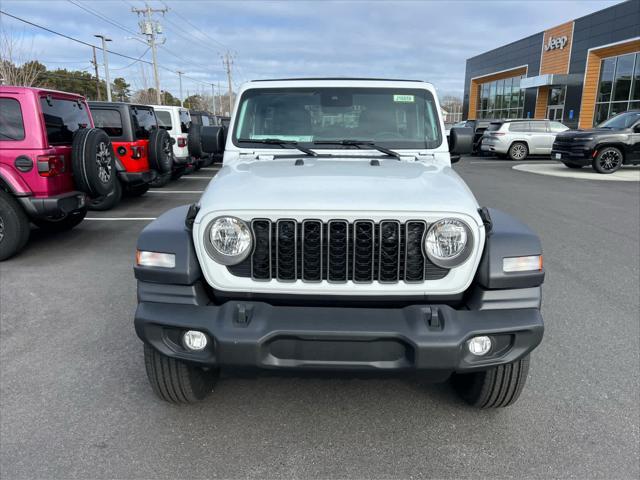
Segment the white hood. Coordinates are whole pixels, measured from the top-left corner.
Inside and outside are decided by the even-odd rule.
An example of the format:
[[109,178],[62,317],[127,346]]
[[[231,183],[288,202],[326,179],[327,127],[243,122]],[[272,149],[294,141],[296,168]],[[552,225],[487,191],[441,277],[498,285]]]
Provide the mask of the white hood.
[[418,161],[400,161],[386,157],[378,158],[379,166],[372,166],[369,159],[340,158],[320,159],[303,157],[302,165],[296,165],[296,158],[235,162],[222,168],[206,189],[200,201],[201,207],[196,223],[210,211],[289,211],[293,212],[334,211],[359,211],[366,216],[366,212],[372,211],[393,213],[398,212],[417,212],[421,213],[454,212],[477,218],[478,205],[473,195],[466,185],[450,167],[444,167]]

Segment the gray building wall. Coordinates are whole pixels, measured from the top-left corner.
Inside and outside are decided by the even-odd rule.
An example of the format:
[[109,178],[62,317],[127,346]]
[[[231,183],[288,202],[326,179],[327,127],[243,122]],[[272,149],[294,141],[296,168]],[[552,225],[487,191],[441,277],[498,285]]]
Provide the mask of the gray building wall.
[[[575,20],[570,62],[569,73],[585,74],[587,52],[591,48],[622,41],[640,36],[640,0],[630,0]],[[465,119],[468,111],[470,82],[472,78],[529,64],[527,76],[536,76],[539,72],[544,31],[528,37],[468,59],[466,65],[463,104],[463,115]],[[575,127],[579,118],[582,89],[581,85],[567,88],[567,94],[565,102],[564,121],[567,125]],[[537,89],[527,89],[525,97],[524,112],[525,116],[534,114]],[[573,112],[573,119],[569,119],[571,109]]]

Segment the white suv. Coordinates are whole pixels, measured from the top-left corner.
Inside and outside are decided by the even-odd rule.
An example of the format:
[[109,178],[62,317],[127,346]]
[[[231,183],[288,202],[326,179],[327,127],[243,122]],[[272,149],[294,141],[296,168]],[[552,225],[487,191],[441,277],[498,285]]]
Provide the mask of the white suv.
[[138,282],[135,324],[137,334],[145,343],[145,363],[149,380],[156,394],[169,402],[184,403],[201,399],[211,391],[220,367],[248,367],[281,370],[337,370],[418,371],[422,377],[441,382],[450,378],[465,401],[482,408],[507,407],[517,399],[526,380],[530,353],[542,340],[541,287],[544,276],[539,238],[524,225],[504,212],[482,208],[450,164],[472,150],[473,130],[452,128],[448,143],[434,86],[422,81],[347,79],[251,81],[240,89],[224,147],[220,126],[202,126],[201,139],[204,152],[224,155],[224,164],[197,203],[172,209],[145,227],[138,240],[135,273]]
[[190,158],[188,148],[188,134],[191,123],[191,117],[188,109],[178,106],[152,105],[155,111],[160,127],[166,129],[175,143],[173,144],[174,162],[177,165],[186,165]]
[[481,145],[481,151],[493,153],[500,158],[508,156],[512,160],[522,161],[529,155],[550,155],[556,135],[569,129],[568,127],[557,121],[527,119],[525,120],[506,120],[492,122],[484,132]]

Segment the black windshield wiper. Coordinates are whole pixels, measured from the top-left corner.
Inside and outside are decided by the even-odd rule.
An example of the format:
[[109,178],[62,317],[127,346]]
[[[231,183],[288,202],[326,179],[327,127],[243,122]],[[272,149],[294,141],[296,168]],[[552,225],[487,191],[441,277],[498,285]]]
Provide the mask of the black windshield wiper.
[[271,145],[278,145],[284,148],[286,146],[291,146],[310,156],[317,156],[318,154],[314,151],[308,148],[303,147],[299,145],[299,143],[295,141],[283,140],[275,138],[269,138],[265,139],[237,139],[238,143],[257,143]]
[[357,148],[364,146],[366,146],[376,150],[389,156],[395,157],[396,159],[401,160],[401,156],[399,153],[376,144],[376,143],[369,141],[364,141],[345,139],[346,140],[326,141],[314,141],[313,144],[316,145],[332,145],[353,146]]

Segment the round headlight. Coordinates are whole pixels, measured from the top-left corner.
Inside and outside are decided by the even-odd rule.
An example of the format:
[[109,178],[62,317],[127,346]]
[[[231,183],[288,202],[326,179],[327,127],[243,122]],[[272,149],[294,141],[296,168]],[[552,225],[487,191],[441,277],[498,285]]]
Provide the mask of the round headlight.
[[205,245],[207,251],[214,260],[224,265],[233,265],[241,262],[249,255],[252,244],[252,235],[249,226],[243,221],[234,217],[218,217],[210,223],[205,232]]
[[473,238],[471,231],[467,224],[460,220],[450,218],[446,218],[436,222],[429,227],[425,240],[425,250],[428,258],[436,265],[445,268],[451,268],[462,264],[469,256],[472,250]]

